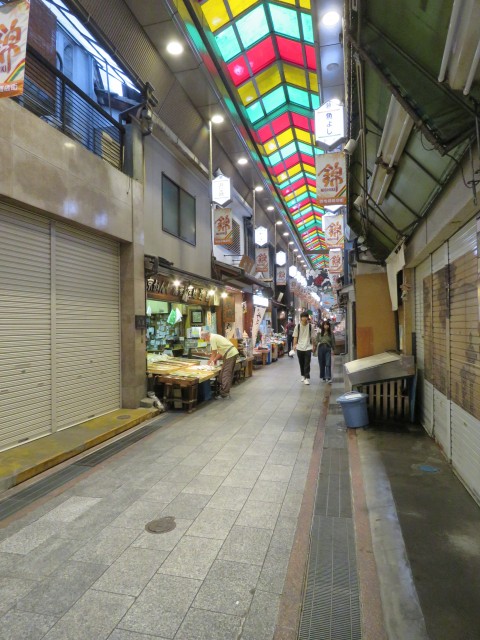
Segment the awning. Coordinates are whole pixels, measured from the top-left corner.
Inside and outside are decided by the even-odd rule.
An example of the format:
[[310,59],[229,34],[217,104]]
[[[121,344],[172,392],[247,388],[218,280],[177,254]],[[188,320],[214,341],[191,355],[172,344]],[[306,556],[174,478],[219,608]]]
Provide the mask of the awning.
[[180,278],[186,281],[190,285],[197,287],[210,289],[215,288],[223,288],[225,284],[223,281],[205,277],[177,268],[171,263],[164,259],[148,255],[145,255],[144,263],[145,265],[145,274],[147,278],[156,275],[166,277],[171,277]]
[[[215,275],[220,278],[223,285],[228,284],[229,286],[238,287],[244,291],[247,291],[246,287],[250,287],[253,289],[262,289],[265,296],[269,298],[273,296],[273,291],[271,285],[248,274],[242,268],[218,261],[217,259],[213,258],[212,265],[212,270]],[[248,292],[253,292],[253,290]]]

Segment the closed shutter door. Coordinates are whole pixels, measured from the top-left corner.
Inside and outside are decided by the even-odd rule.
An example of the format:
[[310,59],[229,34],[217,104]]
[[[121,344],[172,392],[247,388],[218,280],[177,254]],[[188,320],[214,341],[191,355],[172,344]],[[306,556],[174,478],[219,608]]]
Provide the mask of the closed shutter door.
[[0,451],[26,441],[48,434],[51,427],[51,301],[50,236],[49,223],[19,212],[2,205],[0,209]]
[[450,315],[451,397],[452,464],[471,492],[480,500],[480,379],[479,294],[478,287],[480,272],[478,261],[477,221],[473,220],[453,236],[449,242],[450,280]]
[[56,228],[55,249],[56,321],[54,330],[56,357],[55,376],[56,380],[55,417],[54,423],[59,430],[119,408],[121,404],[120,353],[119,248],[117,243],[58,224]]
[[447,457],[450,458],[451,450],[449,386],[449,342],[448,301],[448,247],[446,243],[432,254],[432,371],[434,419],[433,429],[435,438],[443,449]]
[[432,291],[431,256],[416,268],[416,320],[419,386],[420,406],[420,421],[429,434],[433,435],[433,410],[432,343],[433,339],[432,316]]

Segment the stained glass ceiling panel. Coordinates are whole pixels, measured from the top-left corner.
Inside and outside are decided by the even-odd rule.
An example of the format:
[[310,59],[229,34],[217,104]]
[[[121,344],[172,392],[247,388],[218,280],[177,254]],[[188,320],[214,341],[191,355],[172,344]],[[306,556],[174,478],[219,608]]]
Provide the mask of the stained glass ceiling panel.
[[[272,182],[276,186],[290,217],[306,250],[325,248],[322,227],[323,209],[316,203],[315,154],[323,153],[314,145],[314,110],[320,105],[310,0],[199,0],[199,4],[225,66],[232,89],[237,98],[237,107],[243,114]],[[313,262],[320,262],[315,255]]]

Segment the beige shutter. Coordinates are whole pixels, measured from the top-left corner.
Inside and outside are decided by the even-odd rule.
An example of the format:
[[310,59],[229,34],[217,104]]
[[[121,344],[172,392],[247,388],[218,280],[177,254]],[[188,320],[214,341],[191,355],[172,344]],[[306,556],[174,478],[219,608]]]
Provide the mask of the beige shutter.
[[480,338],[479,334],[480,310],[479,302],[480,286],[479,252],[476,220],[472,220],[449,240],[450,280],[450,334],[451,381],[452,464],[471,492],[480,500]]
[[119,244],[57,223],[55,234],[55,306],[56,314],[54,330],[56,356],[55,379],[55,409],[54,424],[56,429],[62,429],[121,407],[120,352]]
[[50,237],[49,222],[0,204],[0,451],[50,433],[51,425],[51,302]]
[[[427,379],[425,373],[425,354],[427,351],[427,361],[429,357],[431,366],[431,346],[428,342],[431,337],[431,294],[430,290],[431,278],[431,259],[429,256],[425,261],[418,266],[415,271],[415,304],[416,326],[416,349],[418,380],[419,412],[419,418],[421,423],[429,434],[432,434],[433,428],[433,385]],[[427,335],[427,347],[425,347],[425,314],[424,295],[427,299],[427,315],[430,323]],[[424,281],[426,279],[426,286],[428,293],[424,289]]]

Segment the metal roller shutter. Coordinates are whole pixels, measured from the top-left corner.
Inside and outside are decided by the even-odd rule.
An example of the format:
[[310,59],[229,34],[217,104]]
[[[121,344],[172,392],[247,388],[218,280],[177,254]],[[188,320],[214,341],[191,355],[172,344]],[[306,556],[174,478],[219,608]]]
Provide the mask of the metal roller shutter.
[[0,451],[26,441],[48,434],[51,427],[52,382],[51,377],[52,354],[51,345],[51,300],[50,233],[49,222],[1,205],[0,210]]
[[451,457],[450,413],[449,392],[449,335],[448,260],[448,248],[445,244],[432,254],[432,372],[434,419],[433,430],[436,439],[443,449],[447,457]]
[[[418,385],[420,405],[420,420],[427,432],[431,435],[433,431],[433,387],[428,381],[425,374],[425,354],[427,351],[427,361],[431,370],[431,324],[428,325],[427,337],[425,340],[425,332],[424,287],[430,290],[431,282],[431,257],[429,257],[415,269],[415,315],[416,337],[416,351],[417,365]],[[431,317],[431,294],[428,292],[427,317]]]
[[119,408],[121,404],[120,356],[119,248],[117,243],[70,228],[62,224],[56,224],[55,253],[56,319],[54,330],[56,355],[55,422],[57,428],[61,429]]
[[479,278],[477,220],[472,220],[449,240],[450,282],[450,333],[452,464],[471,492],[480,500],[480,376],[479,295],[478,288]]

